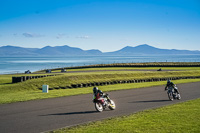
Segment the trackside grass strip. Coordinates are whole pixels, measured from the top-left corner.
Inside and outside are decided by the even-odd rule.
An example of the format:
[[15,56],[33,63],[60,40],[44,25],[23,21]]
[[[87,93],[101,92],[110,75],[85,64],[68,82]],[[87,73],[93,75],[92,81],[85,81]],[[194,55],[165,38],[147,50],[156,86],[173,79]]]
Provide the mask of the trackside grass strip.
[[197,100],[193,100],[185,102],[167,106],[155,109],[147,110],[134,114],[126,116],[118,117],[113,118],[95,122],[70,128],[64,128],[59,130],[53,131],[51,132],[56,133],[64,133],[68,132],[73,133],[83,133],[81,132],[88,133],[97,133],[102,132],[102,133],[106,132],[111,133],[199,133],[200,131],[200,99],[195,99]]
[[[85,88],[68,89],[50,90],[49,93],[42,93],[42,90],[23,89],[19,90],[17,89],[16,91],[15,89],[11,90],[1,90],[0,97],[0,104],[1,104],[26,101],[40,99],[53,98],[57,97],[70,96],[74,95],[87,94],[92,93],[92,88],[94,87],[89,87]],[[166,81],[162,81],[160,82],[152,82],[136,83],[124,84],[120,84],[104,86],[99,86],[99,88],[103,91],[110,91],[119,90],[130,89],[147,87],[163,85],[163,90],[166,83]],[[182,79],[184,80],[180,80],[172,81],[176,84],[194,82],[200,82],[200,79]]]
[[[57,76],[34,79],[28,80],[24,82],[12,83],[12,76],[31,76],[44,75],[44,73],[38,74],[37,73],[31,74],[20,74],[0,75],[0,104],[25,101],[37,99],[51,98],[58,97],[75,95],[92,93],[92,87],[87,88],[65,89],[70,87],[71,85],[75,84],[75,85],[79,84],[90,83],[109,82],[126,80],[130,80],[158,78],[181,77],[185,77],[200,76],[200,67],[164,67],[161,69],[165,70],[170,69],[170,71],[157,71],[158,67],[140,67],[142,68],[136,67],[107,67],[105,68],[93,68],[71,69],[72,71],[77,70],[77,73],[62,73],[56,74]],[[108,91],[128,89],[136,88],[147,87],[158,85],[163,85],[167,82],[155,82],[126,84],[112,85],[105,86],[99,87],[104,91]],[[188,79],[184,80],[178,80],[174,81],[176,84],[181,83],[196,82],[200,81],[200,79]],[[55,90],[50,90],[48,94],[42,93],[41,89],[43,84],[47,84],[51,88]],[[154,70],[152,71],[123,71],[129,69],[141,69]],[[104,71],[105,70],[123,70],[121,71]],[[88,70],[91,70],[94,72],[87,72]],[[94,71],[92,70],[103,70],[103,71]],[[78,72],[85,70],[86,72]]]
[[[120,80],[143,79],[158,78],[177,77],[197,76],[200,76],[200,70],[194,70],[192,71],[173,71],[165,72],[167,71],[157,72],[158,71],[152,72],[149,71],[145,72],[140,72],[136,71],[130,72],[125,71],[115,72],[103,72],[83,73],[68,73],[51,77],[48,77],[36,79],[26,80],[28,81],[12,84],[10,79],[4,77],[0,77],[4,81],[0,81],[0,93],[3,89],[3,91],[9,90],[37,90],[42,87],[43,84],[47,84],[52,88],[60,88],[72,85],[73,84],[89,83],[98,82],[104,82]],[[11,75],[10,78],[12,78]]]

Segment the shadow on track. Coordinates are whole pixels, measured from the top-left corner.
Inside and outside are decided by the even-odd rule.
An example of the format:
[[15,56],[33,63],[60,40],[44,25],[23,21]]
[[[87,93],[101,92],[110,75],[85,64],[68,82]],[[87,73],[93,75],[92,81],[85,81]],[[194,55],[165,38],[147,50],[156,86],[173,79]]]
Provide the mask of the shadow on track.
[[150,100],[148,101],[140,101],[128,102],[131,103],[147,103],[150,102],[148,103],[153,102],[166,102],[170,100]]
[[76,112],[62,113],[51,114],[43,115],[39,115],[41,116],[45,116],[58,115],[70,115],[81,114],[85,114],[98,113],[97,111],[85,111],[81,112]]

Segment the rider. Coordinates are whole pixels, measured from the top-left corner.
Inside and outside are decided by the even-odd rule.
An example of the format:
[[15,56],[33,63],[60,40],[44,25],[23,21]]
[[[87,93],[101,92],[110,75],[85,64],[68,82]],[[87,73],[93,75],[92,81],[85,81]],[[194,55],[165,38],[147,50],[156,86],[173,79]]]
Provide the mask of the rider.
[[102,97],[103,96],[103,92],[102,91],[97,88],[99,87],[94,87],[93,90],[94,99],[98,96]]
[[[100,90],[99,91],[98,87],[94,87],[93,90],[93,101],[95,101],[96,97],[101,97],[103,98],[107,95],[105,94]],[[105,101],[103,105],[106,105]]]
[[168,79],[165,89],[165,90],[170,89],[174,89],[177,93],[178,95],[179,93],[178,89],[175,84]]

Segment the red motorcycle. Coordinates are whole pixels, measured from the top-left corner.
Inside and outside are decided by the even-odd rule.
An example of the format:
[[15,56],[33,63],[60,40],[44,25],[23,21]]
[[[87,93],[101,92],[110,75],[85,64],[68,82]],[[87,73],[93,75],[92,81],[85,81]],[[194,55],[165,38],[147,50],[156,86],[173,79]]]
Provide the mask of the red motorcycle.
[[116,107],[114,101],[109,98],[108,94],[103,94],[103,96],[99,96],[99,95],[93,98],[94,106],[95,104],[95,109],[99,112],[101,112],[107,108],[111,109],[109,110],[114,110]]

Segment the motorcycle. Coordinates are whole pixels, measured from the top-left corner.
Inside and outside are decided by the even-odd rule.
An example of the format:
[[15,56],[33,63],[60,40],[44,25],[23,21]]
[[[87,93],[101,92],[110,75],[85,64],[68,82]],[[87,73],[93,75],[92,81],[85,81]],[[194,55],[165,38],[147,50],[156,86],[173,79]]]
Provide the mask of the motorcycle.
[[111,110],[115,110],[116,107],[114,101],[109,98],[108,94],[103,94],[102,98],[101,96],[97,96],[93,98],[93,102],[95,106],[95,109],[99,112],[101,112],[107,108],[109,108]]
[[174,88],[168,88],[168,91],[167,92],[169,100],[174,101],[172,100],[176,99],[180,100],[181,98],[180,93],[179,95],[175,89],[179,90],[178,89],[176,85]]

